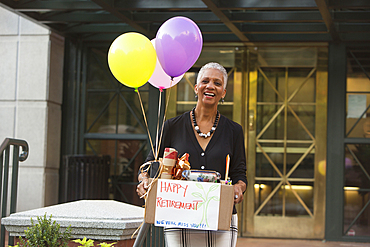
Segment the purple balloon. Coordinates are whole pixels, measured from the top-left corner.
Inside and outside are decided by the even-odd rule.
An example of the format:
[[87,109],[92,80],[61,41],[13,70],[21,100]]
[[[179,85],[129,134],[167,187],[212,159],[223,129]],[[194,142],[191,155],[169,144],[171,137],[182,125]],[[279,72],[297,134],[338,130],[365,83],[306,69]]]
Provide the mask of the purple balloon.
[[190,69],[197,60],[202,50],[203,40],[201,32],[196,24],[188,18],[184,17],[173,17],[162,24],[157,33],[155,41],[155,45],[158,59],[167,75],[174,77],[180,76]]

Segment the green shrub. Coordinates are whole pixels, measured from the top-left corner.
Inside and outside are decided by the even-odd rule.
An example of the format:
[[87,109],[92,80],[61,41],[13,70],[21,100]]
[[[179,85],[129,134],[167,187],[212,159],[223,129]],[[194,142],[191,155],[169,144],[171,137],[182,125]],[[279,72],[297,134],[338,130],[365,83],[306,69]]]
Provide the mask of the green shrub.
[[30,247],[58,247],[56,246],[67,247],[71,234],[71,230],[70,225],[63,233],[60,229],[60,225],[50,219],[53,217],[51,215],[47,218],[45,213],[44,217],[37,217],[38,221],[36,225],[31,217],[31,222],[32,226],[27,228],[25,231],[25,240],[21,236],[19,246]]

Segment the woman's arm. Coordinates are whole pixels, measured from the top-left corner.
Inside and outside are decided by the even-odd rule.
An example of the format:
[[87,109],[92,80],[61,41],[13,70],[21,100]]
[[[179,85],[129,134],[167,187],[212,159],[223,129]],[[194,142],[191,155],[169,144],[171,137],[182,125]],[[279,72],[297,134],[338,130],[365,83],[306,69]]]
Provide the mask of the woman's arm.
[[243,199],[243,195],[246,190],[247,186],[246,169],[246,158],[245,154],[244,135],[242,128],[238,125],[239,129],[235,133],[236,138],[235,139],[233,152],[232,163],[230,174],[234,184],[234,204],[240,203]]
[[244,191],[246,190],[246,185],[243,181],[239,180],[236,184],[233,185],[234,189],[234,204],[238,204],[238,203],[242,202],[243,198]]

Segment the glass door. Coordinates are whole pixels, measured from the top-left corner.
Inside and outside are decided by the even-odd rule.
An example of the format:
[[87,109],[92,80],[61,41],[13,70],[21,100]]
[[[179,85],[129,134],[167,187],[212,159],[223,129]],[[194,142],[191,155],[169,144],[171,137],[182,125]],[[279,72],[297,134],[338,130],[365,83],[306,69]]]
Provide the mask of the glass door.
[[370,53],[370,49],[365,47],[357,47],[348,49],[347,62],[348,60],[347,71],[347,95],[346,124],[344,168],[344,182],[343,193],[344,197],[343,214],[343,235],[352,238],[370,236],[370,140],[370,79],[369,74],[366,70],[366,60],[363,58],[368,58]]
[[327,74],[321,66],[319,56],[319,48],[296,48],[265,48],[255,49],[255,53],[251,55],[249,77],[249,102],[247,139],[248,167],[248,176],[249,184],[247,192],[247,199],[244,204],[243,236],[291,238],[324,238],[326,143],[326,96]]

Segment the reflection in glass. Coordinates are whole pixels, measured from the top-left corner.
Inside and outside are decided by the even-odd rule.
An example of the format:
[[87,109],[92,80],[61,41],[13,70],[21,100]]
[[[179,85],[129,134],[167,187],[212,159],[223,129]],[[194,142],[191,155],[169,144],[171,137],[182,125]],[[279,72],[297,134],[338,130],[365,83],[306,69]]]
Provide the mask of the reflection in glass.
[[87,59],[86,63],[88,72],[87,76],[86,87],[89,90],[113,90],[118,86],[108,67],[107,60],[107,51],[104,49],[99,50],[99,48],[93,48],[88,51],[87,55]]
[[370,162],[370,144],[355,144],[355,145],[346,145],[345,162],[344,201],[344,234],[352,236],[370,236]]
[[180,101],[195,101],[195,97],[194,86],[196,82],[196,79],[197,73],[191,72],[187,72],[181,80],[177,85],[177,100]]
[[[138,97],[133,91],[121,91],[113,93],[99,92],[88,92],[87,94],[86,125],[86,131],[90,133],[145,133],[145,126]],[[148,107],[148,92],[142,91],[140,93],[143,100],[144,109]]]
[[[284,157],[283,153],[278,152],[270,153],[266,152],[273,165],[269,162],[265,155],[258,153],[256,156],[256,177],[276,177],[280,178],[279,172],[284,175],[284,168],[286,173],[290,175],[289,177],[294,178],[314,178],[314,154],[309,154],[303,158],[304,154],[302,153],[287,153],[286,158],[286,163],[284,166]],[[268,150],[271,148],[263,148]],[[296,150],[295,148],[291,150]],[[307,150],[307,148],[304,149]]]
[[208,47],[204,46],[200,55],[193,67],[199,68],[211,61],[215,61],[219,63],[225,67],[233,67],[239,63],[239,61],[236,61],[235,56],[236,58],[236,54],[240,53],[241,48],[240,50],[238,47]]
[[[260,120],[257,123],[257,131],[259,132],[265,129],[260,138],[265,139],[270,139],[274,138],[279,139],[284,139],[285,118],[284,113],[287,112],[287,138],[299,140],[303,139],[312,140],[312,135],[315,131],[315,98],[316,88],[314,76],[315,69],[309,68],[291,68],[287,69],[283,68],[264,68],[259,70],[258,84],[257,105],[257,111]],[[284,104],[285,100],[288,106],[286,109]]]
[[[258,71],[257,104],[256,172],[255,199],[256,215],[313,217],[313,186],[315,166],[315,139],[316,107],[316,68],[260,67]],[[272,63],[275,55],[261,54]]]
[[359,47],[355,49],[348,49],[347,61],[346,104],[346,137],[353,138],[361,138],[363,144],[347,144],[345,148],[344,174],[344,211],[343,234],[350,236],[370,236],[370,142],[368,138],[370,138],[370,83],[363,58],[367,56],[367,50]]
[[349,68],[352,73],[348,72],[347,75],[347,104],[346,111],[347,115],[346,120],[346,133],[347,137],[370,138],[370,81],[363,72],[353,72],[351,68]]
[[[314,178],[314,154],[309,154],[303,158],[304,154],[293,154],[291,153],[287,155],[287,159],[289,163],[287,165],[287,173],[291,173],[290,178]],[[300,165],[296,166],[295,166],[298,162],[299,164]]]
[[[255,194],[255,208],[259,209],[262,205],[264,207],[259,211],[258,215],[263,216],[298,216],[302,217],[309,216],[309,214],[301,202],[298,201],[297,196],[301,199],[310,212],[313,213],[313,183],[299,184],[295,184],[291,183],[291,186],[287,185],[280,184],[279,182],[262,181],[254,184]],[[265,203],[266,198],[276,189],[277,189],[275,193],[270,200]]]
[[87,104],[86,113],[86,132],[99,132],[100,126],[108,125],[110,117],[112,114],[110,113],[109,102],[112,102],[116,97],[114,93],[91,93],[86,95],[86,106]]
[[281,68],[265,68],[259,70],[258,79],[258,85],[257,102],[282,102],[285,96],[285,69]]
[[312,140],[312,136],[315,132],[315,117],[316,105],[292,105],[288,112],[288,118],[287,133],[288,139],[305,140]]
[[110,191],[109,198],[115,200],[121,201],[140,206],[144,204],[143,200],[138,198],[135,188],[137,184],[137,176],[139,168],[145,159],[148,152],[147,148],[146,141],[132,140],[86,140],[86,154],[103,155],[109,155],[111,158],[110,176],[111,180],[116,182],[110,184]]
[[[84,129],[84,134],[95,134],[94,137],[85,137],[83,144],[84,146],[85,154],[98,155],[108,155],[111,157],[110,172],[110,190],[108,198],[140,206],[144,204],[143,200],[138,198],[136,193],[137,175],[139,167],[144,161],[148,153],[146,140],[139,140],[135,139],[135,134],[147,133],[142,112],[138,96],[134,89],[124,86],[114,78],[109,69],[106,61],[107,51],[101,48],[92,48],[87,50],[86,73],[86,81],[83,82],[86,90],[83,94],[85,101],[80,104],[85,108],[82,122],[85,124]],[[148,111],[149,97],[149,83],[139,88],[144,110]],[[123,135],[114,135],[116,134],[130,134],[130,140],[121,140]],[[89,138],[99,138],[97,139],[87,139]]]
[[[283,106],[280,104],[278,105],[258,105],[257,108],[257,113],[260,118],[258,122],[257,120],[257,132],[260,133],[263,129],[267,127],[261,137],[261,139],[280,139],[280,140],[284,138],[284,116],[281,114],[275,116],[276,112]],[[275,115],[273,122],[268,125],[267,124],[272,120]]]
[[259,57],[259,62],[261,67],[316,67],[318,59],[318,53],[316,47],[258,47]]
[[360,93],[356,94],[352,93],[347,93],[347,110],[346,127],[346,131],[347,137],[370,138],[370,93]]
[[279,153],[268,153],[269,158],[273,161],[276,166],[277,170],[271,165],[266,157],[266,156],[261,153],[257,153],[256,156],[256,177],[276,177],[280,178],[279,172],[281,173],[283,169],[282,167],[283,165],[283,154]]

